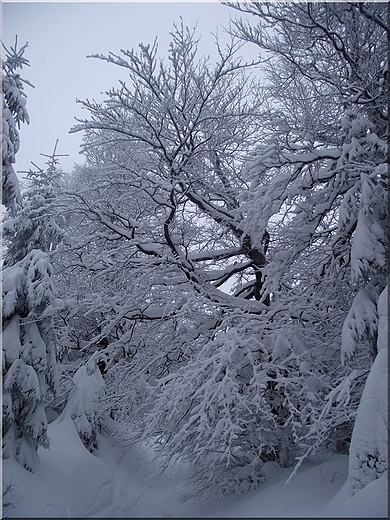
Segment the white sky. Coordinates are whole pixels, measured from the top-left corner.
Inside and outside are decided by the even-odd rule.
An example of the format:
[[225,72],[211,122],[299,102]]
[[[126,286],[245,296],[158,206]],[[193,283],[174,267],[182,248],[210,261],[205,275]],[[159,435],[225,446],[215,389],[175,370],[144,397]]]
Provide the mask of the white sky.
[[[30,61],[30,67],[23,68],[21,76],[29,80],[36,88],[24,87],[28,97],[27,107],[31,120],[30,125],[22,125],[20,131],[21,145],[16,157],[16,171],[27,170],[31,167],[31,161],[42,167],[46,160],[40,153],[48,154],[52,152],[56,139],[60,139],[57,153],[70,155],[61,159],[61,165],[64,171],[70,171],[75,163],[83,164],[83,157],[78,154],[82,133],[68,134],[69,129],[76,123],[74,117],[88,117],[87,113],[76,103],[76,99],[105,99],[100,93],[118,85],[118,78],[126,79],[121,68],[96,59],[86,59],[88,54],[113,52],[119,54],[121,49],[137,48],[139,43],[152,43],[155,37],[159,37],[160,53],[165,55],[173,22],[179,22],[179,16],[183,17],[184,24],[192,27],[198,22],[197,35],[202,36],[201,53],[213,55],[213,38],[209,32],[215,32],[218,26],[227,26],[230,17],[236,17],[237,12],[216,1],[146,2],[20,2],[10,1],[2,3],[2,41],[8,47],[14,44],[16,34],[20,45],[29,42],[24,56]],[[257,50],[249,50],[251,59],[255,57]]]

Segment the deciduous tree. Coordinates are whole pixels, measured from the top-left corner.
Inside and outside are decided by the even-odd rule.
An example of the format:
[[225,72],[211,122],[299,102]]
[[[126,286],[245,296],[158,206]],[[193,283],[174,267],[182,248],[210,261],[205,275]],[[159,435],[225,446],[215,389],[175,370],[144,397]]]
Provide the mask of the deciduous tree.
[[[96,330],[83,349],[105,363],[109,410],[126,424],[133,436],[156,440],[165,461],[185,455],[196,465],[203,486],[217,486],[221,492],[245,490],[266,479],[271,464],[290,465],[321,449],[347,452],[365,380],[377,351],[378,297],[386,285],[387,267],[387,30],[383,4],[269,3],[235,3],[234,8],[256,15],[257,24],[233,23],[231,44],[220,50],[217,64],[198,58],[195,34],[179,25],[173,32],[168,62],[159,59],[157,44],[98,58],[128,70],[129,81],[108,92],[106,102],[82,101],[90,115],[72,130],[84,132],[84,151],[88,162],[79,171],[85,186],[69,194],[76,240],[69,240],[64,266],[76,273],[86,273],[84,283],[95,289],[83,297],[83,316],[91,316]],[[236,37],[259,45],[266,80],[261,84],[240,59]]]
[[[347,377],[327,397],[336,411],[341,389],[349,397],[343,408],[344,417],[353,420],[362,390],[361,384],[355,387],[349,383],[366,377],[377,352],[378,320],[377,300],[387,281],[388,193],[387,181],[388,47],[387,5],[378,3],[251,3],[229,4],[239,11],[254,14],[258,23],[234,22],[232,31],[245,40],[256,44],[267,59],[266,69],[270,96],[274,101],[267,139],[257,149],[247,167],[252,184],[247,193],[248,225],[263,228],[275,217],[278,230],[278,244],[271,254],[264,273],[268,290],[280,295],[289,320],[293,304],[295,315],[300,315],[311,335],[332,325],[334,333],[321,339],[322,349],[337,344]],[[328,436],[340,422],[340,414],[325,406],[319,417],[328,416],[326,431]],[[378,457],[387,460],[387,454]]]

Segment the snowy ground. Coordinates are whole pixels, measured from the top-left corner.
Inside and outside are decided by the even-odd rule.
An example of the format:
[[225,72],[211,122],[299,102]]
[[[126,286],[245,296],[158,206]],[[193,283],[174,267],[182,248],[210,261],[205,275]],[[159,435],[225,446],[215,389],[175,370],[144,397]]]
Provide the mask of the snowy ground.
[[[135,449],[108,436],[101,436],[99,450],[92,455],[84,448],[74,428],[72,420],[68,416],[59,418],[49,426],[50,450],[40,450],[41,465],[33,475],[11,460],[3,460],[3,490],[11,483],[11,491],[5,495],[3,517],[69,517],[77,518],[104,517],[109,518],[122,517],[258,517],[313,518],[317,517],[388,518],[388,489],[387,474],[367,486],[351,498],[347,477],[348,457],[344,456],[319,464],[305,464],[287,486],[285,483],[292,469],[276,470],[271,479],[258,490],[245,495],[225,497],[219,501],[213,496],[206,504],[193,495],[191,486],[186,480],[190,473],[190,467],[173,467],[158,478],[152,476],[156,468],[151,451],[144,448]],[[6,508],[8,501],[13,505]]]

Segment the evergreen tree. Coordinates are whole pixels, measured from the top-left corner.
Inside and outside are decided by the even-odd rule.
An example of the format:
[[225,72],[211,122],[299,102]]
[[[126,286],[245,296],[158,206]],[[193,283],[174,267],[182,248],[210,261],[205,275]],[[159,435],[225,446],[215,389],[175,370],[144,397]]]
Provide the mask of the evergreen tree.
[[48,448],[47,427],[47,420],[45,412],[45,399],[48,391],[54,394],[58,383],[58,379],[55,355],[55,346],[52,317],[47,311],[55,293],[52,277],[52,268],[48,255],[40,250],[33,249],[22,260],[3,270],[3,333],[2,337],[3,359],[3,458],[13,457],[27,469],[33,470],[37,461],[37,448],[41,445]]
[[21,198],[18,180],[12,164],[15,163],[15,156],[19,149],[20,143],[18,129],[23,121],[29,125],[29,117],[26,107],[26,96],[23,83],[33,86],[26,80],[22,79],[16,71],[29,64],[28,60],[24,56],[27,43],[19,49],[17,47],[17,37],[15,41],[15,46],[8,49],[3,45],[6,54],[6,58],[2,63],[2,202],[11,213],[15,215],[17,204],[21,203]]
[[37,450],[39,446],[48,447],[47,424],[45,405],[49,394],[55,395],[58,385],[58,377],[55,350],[55,337],[52,304],[56,293],[53,280],[53,270],[48,253],[58,244],[61,236],[60,229],[52,211],[61,173],[58,168],[56,150],[56,146],[53,153],[49,158],[47,170],[28,174],[31,182],[17,214],[13,217],[9,215],[4,224],[8,247],[3,268],[3,339],[3,458],[13,457],[27,469],[33,471],[38,459]]
[[5,219],[3,225],[3,234],[7,248],[5,259],[5,265],[7,266],[23,259],[30,250],[37,249],[47,252],[53,251],[61,241],[63,234],[62,228],[64,219],[58,213],[59,203],[58,197],[61,187],[63,173],[59,167],[59,159],[60,155],[56,154],[58,141],[57,139],[52,155],[48,156],[47,169],[40,168],[35,165],[36,170],[30,170],[27,175],[27,188],[23,195],[23,200],[16,217]]

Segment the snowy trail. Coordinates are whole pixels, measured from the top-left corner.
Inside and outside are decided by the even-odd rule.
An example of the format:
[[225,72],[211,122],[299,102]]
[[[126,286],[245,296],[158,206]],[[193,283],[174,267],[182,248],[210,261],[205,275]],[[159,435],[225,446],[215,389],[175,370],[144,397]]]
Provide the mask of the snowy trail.
[[143,447],[137,449],[122,441],[117,441],[107,435],[99,437],[99,450],[92,454],[84,448],[69,417],[64,417],[49,425],[50,450],[39,450],[41,461],[40,468],[32,475],[13,461],[4,461],[4,483],[12,482],[14,486],[14,507],[5,515],[11,517],[64,517],[83,518],[100,517],[191,516],[194,509],[190,491],[184,482],[189,470],[183,467],[171,468],[161,477],[149,477],[156,471],[156,465],[152,459],[152,451]]
[[118,467],[125,454],[120,454],[116,460],[114,464],[114,469],[111,477],[99,485],[94,498],[90,504],[78,515],[81,518],[87,517],[91,517],[98,513],[108,504],[112,503],[113,493],[113,487],[118,476]]
[[[152,459],[153,455],[151,450],[141,448],[137,449],[130,447],[126,450],[122,451],[116,459],[113,476],[100,486],[100,492],[94,503],[89,506],[86,511],[82,513],[82,517],[167,517],[186,516],[188,495],[189,491],[183,483],[187,475],[184,467],[169,468],[166,473],[158,477],[153,476],[156,466]],[[115,447],[111,445],[108,439],[103,439],[101,443],[104,454],[104,459],[109,463],[110,458],[115,450],[124,450],[121,442]]]
[[134,450],[130,449],[128,452],[124,451],[117,457],[114,463],[113,473],[111,477],[100,485],[93,500],[79,516],[82,518],[87,517],[109,516],[116,517],[123,517],[129,515],[133,517],[143,513],[143,501],[142,499],[145,495],[144,489],[145,483],[141,481],[136,481],[135,478],[139,472],[137,465],[142,463],[138,457],[134,457]]
[[293,468],[280,469],[258,490],[246,494],[221,498],[213,495],[206,503],[196,495],[187,480],[191,473],[189,465],[174,465],[158,477],[154,475],[158,465],[153,460],[153,451],[145,447],[136,448],[107,435],[101,436],[99,450],[92,454],[83,447],[70,417],[63,417],[49,425],[50,450],[40,450],[41,466],[33,475],[11,460],[3,460],[3,481],[5,485],[13,480],[12,500],[14,507],[4,512],[3,517],[52,518],[99,518],[168,517],[251,518],[317,518],[387,518],[387,474],[370,484],[352,498],[347,478],[348,456],[341,456],[318,464],[310,463],[304,464],[289,484],[285,483]]

